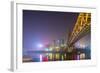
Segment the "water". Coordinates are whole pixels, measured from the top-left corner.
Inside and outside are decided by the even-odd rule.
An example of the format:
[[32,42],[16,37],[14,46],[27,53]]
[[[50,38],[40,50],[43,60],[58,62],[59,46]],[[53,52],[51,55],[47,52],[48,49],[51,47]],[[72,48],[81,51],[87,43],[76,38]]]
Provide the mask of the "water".
[[40,52],[42,51],[37,52],[29,51],[27,52],[27,56],[29,56],[31,60],[27,61],[28,62],[41,62],[54,61],[62,61],[75,60],[80,60],[87,59],[91,59],[91,53],[89,49],[78,49],[74,52],[70,53],[66,52],[68,53],[64,52]]

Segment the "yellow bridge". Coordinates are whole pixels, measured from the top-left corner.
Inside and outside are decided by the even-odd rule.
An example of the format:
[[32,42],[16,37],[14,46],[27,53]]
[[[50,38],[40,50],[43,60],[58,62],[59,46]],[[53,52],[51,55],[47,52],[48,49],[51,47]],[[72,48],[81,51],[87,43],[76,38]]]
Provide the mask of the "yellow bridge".
[[91,13],[80,13],[78,17],[75,25],[72,32],[70,34],[68,38],[68,44],[67,42],[68,48],[70,51],[71,49],[71,48],[75,43],[76,42],[89,33],[91,28]]

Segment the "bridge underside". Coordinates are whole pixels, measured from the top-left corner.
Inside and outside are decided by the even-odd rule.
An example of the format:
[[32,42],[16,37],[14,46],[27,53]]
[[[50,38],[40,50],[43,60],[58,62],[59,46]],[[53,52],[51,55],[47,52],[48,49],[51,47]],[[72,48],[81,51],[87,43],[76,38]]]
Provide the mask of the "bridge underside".
[[80,13],[79,15],[76,23],[71,34],[70,36],[69,34],[68,43],[67,43],[69,48],[70,47],[72,46],[79,40],[83,37],[87,35],[87,34],[92,32],[90,31],[91,29],[91,14],[89,13]]
[[69,36],[67,46],[68,44],[68,51],[71,52],[73,48],[73,45],[82,38],[88,34],[91,33],[91,14],[89,13],[80,13],[79,15],[76,23],[71,34]]

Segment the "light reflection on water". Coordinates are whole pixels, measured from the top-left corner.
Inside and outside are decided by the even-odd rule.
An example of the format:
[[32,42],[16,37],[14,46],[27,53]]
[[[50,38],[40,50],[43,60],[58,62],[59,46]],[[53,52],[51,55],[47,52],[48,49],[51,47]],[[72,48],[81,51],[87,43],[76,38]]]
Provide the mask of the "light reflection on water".
[[[34,62],[40,62],[53,61],[58,61],[71,60],[77,60],[86,59],[90,59],[91,58],[90,51],[85,51],[87,52],[83,51],[85,52],[71,53],[38,53],[28,52],[28,56],[31,57],[32,60],[31,61]],[[29,61],[29,62],[30,62],[30,61]]]

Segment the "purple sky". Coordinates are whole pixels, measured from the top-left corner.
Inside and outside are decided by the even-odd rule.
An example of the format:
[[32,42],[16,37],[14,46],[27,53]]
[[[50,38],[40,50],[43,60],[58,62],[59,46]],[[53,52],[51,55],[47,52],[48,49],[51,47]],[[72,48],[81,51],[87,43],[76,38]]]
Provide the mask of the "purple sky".
[[27,10],[23,10],[23,48],[26,49],[36,49],[36,45],[40,43],[44,44],[52,42],[54,40],[60,39],[66,37],[68,33],[67,32],[72,30],[73,27],[76,22],[77,17],[79,13],[63,12],[59,12],[43,11],[39,11]]

